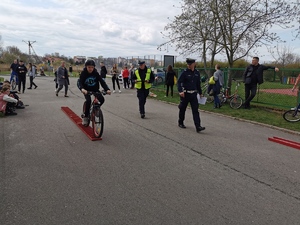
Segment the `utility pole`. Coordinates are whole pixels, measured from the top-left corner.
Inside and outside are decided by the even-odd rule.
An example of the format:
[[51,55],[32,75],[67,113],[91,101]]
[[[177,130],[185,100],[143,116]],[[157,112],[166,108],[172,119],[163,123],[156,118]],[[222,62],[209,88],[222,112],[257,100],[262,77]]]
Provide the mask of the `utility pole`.
[[24,43],[28,44],[29,50],[29,54],[31,57],[31,52],[32,44],[36,42],[37,41],[29,41],[27,42],[23,40],[21,41],[26,42]]

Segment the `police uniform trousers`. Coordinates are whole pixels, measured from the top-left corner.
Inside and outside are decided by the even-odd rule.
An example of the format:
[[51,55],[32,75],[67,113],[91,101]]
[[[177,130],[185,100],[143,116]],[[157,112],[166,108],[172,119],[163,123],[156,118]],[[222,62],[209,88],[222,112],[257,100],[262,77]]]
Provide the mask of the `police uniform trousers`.
[[185,97],[180,97],[180,103],[178,107],[179,109],[179,119],[178,123],[182,125],[185,118],[185,114],[188,103],[190,103],[192,111],[194,123],[196,127],[202,126],[201,125],[201,124],[198,108],[198,104],[197,93],[189,93],[185,92]]
[[137,89],[137,95],[139,102],[139,108],[140,114],[145,114],[145,109],[146,99],[149,94],[149,90],[151,89],[147,89],[141,88],[143,89]]

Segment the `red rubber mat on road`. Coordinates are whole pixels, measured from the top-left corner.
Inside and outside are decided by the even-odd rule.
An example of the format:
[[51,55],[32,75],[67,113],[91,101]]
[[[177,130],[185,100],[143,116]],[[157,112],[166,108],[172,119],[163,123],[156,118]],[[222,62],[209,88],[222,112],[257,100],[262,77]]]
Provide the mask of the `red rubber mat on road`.
[[298,142],[296,142],[285,139],[277,137],[272,137],[274,138],[268,138],[268,140],[284,145],[295,148],[299,150],[300,150],[300,143]]
[[102,140],[102,138],[95,138],[94,136],[92,127],[88,126],[88,127],[83,126],[82,123],[82,119],[77,115],[68,107],[61,107],[62,111],[80,128],[88,137],[90,140],[94,141],[98,140]]

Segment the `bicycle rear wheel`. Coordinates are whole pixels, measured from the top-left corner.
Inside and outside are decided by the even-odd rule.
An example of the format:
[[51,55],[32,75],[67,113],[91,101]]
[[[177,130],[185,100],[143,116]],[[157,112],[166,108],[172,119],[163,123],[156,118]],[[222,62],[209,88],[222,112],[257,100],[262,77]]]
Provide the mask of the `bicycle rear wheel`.
[[230,100],[230,107],[234,109],[237,109],[241,107],[243,102],[243,99],[239,96],[233,96]]
[[101,137],[103,133],[104,122],[103,115],[101,108],[100,107],[98,108],[94,108],[92,115],[92,124],[94,135],[97,138]]
[[296,110],[290,110],[286,111],[283,115],[283,117],[286,121],[291,122],[296,122],[300,121],[300,112],[299,112]]

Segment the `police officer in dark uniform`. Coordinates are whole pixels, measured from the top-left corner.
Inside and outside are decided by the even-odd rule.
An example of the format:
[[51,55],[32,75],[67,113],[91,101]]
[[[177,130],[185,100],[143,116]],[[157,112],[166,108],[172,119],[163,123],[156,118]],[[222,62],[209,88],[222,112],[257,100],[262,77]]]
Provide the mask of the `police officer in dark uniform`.
[[198,132],[205,130],[205,127],[202,127],[199,113],[198,108],[198,102],[197,95],[199,93],[201,97],[202,95],[200,72],[195,69],[196,62],[195,64],[195,59],[193,59],[187,58],[186,60],[188,68],[182,72],[178,80],[177,87],[178,85],[178,90],[180,97],[180,103],[178,107],[179,109],[179,115],[178,126],[181,128],[186,128],[185,124],[184,126],[185,113],[188,103],[190,103],[192,110],[193,118],[197,133]]
[[21,59],[20,62],[17,68],[16,67],[16,71],[18,76],[18,91],[20,94],[21,90],[21,83],[22,85],[22,91],[24,94],[25,90],[26,78],[27,68],[24,64],[24,63]]

